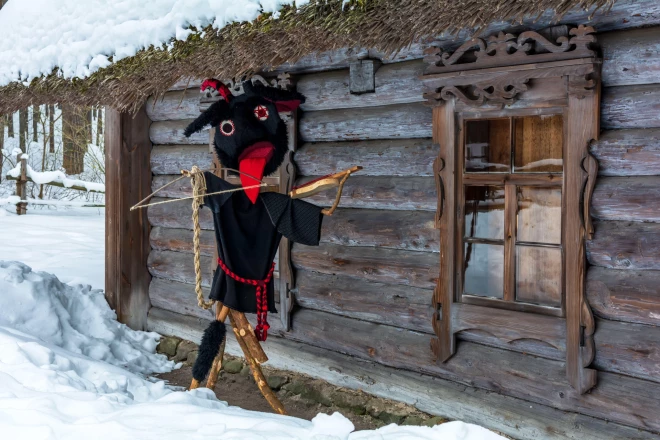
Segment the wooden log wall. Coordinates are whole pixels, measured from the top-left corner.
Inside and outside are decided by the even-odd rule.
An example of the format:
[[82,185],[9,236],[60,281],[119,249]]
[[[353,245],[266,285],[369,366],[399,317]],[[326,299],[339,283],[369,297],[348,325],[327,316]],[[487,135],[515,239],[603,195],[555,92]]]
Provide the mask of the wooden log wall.
[[[376,74],[376,94],[350,95],[346,63],[304,60],[297,88],[308,97],[300,123],[301,146],[295,157],[301,182],[357,164],[365,169],[347,182],[338,212],[324,220],[320,247],[293,246],[292,257],[297,274],[297,311],[293,314],[293,330],[282,337],[394,367],[427,374],[570,412],[584,414],[660,434],[660,307],[660,170],[660,27],[632,30],[616,30],[597,36],[603,48],[602,136],[589,147],[601,166],[593,200],[595,238],[588,243],[587,297],[597,319],[595,368],[600,369],[598,386],[589,394],[580,396],[571,389],[564,376],[563,327],[520,314],[516,328],[493,312],[475,307],[457,307],[452,319],[462,331],[457,355],[444,365],[430,360],[431,298],[438,274],[440,242],[433,226],[437,195],[431,165],[438,151],[431,141],[431,110],[423,105],[419,77],[422,63],[413,52],[381,67]],[[150,288],[151,303],[157,308],[202,318],[209,315],[194,305],[189,202],[150,207],[148,217],[152,226],[149,268],[153,278]],[[172,180],[180,169],[211,166],[206,131],[185,139],[183,129],[197,114],[198,91],[190,89],[182,99],[181,91],[171,91],[147,107],[152,121],[150,136],[155,145],[151,158],[154,189]],[[201,213],[203,265],[208,268],[203,285],[209,286],[213,247],[212,220],[208,212]],[[179,197],[190,192],[189,182],[183,180],[161,192],[161,197]],[[318,194],[310,200],[321,205],[332,204],[333,192]],[[473,331],[475,322],[481,324],[486,313],[489,317],[490,332]],[[604,23],[602,29],[625,28],[621,17]],[[660,22],[660,7],[647,4],[647,18],[653,16]],[[533,340],[538,331],[554,342],[549,345]]]

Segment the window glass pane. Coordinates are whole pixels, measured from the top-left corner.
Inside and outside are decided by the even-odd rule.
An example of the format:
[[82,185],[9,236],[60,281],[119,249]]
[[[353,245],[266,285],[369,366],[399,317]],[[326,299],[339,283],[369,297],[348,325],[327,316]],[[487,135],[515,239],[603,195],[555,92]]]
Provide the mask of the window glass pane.
[[465,168],[466,172],[510,172],[511,154],[510,123],[510,119],[504,119],[483,120],[475,121],[466,121],[465,126],[466,131],[465,138]]
[[504,270],[503,266],[504,258],[504,247],[500,245],[465,243],[464,264],[464,293],[478,296],[503,299],[503,280]]
[[561,244],[561,188],[551,188],[529,187],[522,186],[517,188],[517,195],[518,211],[517,222],[517,241],[556,244]]
[[562,271],[561,252],[560,248],[550,248],[526,246],[516,246],[516,301],[556,307],[561,307],[561,296],[562,288],[561,275]]
[[474,238],[482,238],[503,240],[504,236],[504,207],[505,202],[504,187],[498,186],[465,186],[465,237]]
[[562,172],[563,168],[562,159],[563,135],[563,118],[560,114],[552,116],[534,116],[514,118],[514,139],[515,172]]

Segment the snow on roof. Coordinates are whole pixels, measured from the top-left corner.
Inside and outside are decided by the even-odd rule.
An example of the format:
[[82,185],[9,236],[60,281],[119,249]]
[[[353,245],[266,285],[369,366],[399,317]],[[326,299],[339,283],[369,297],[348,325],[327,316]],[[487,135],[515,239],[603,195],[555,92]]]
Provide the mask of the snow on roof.
[[[191,27],[201,30],[210,25],[219,30],[231,22],[253,21],[262,12],[277,13],[282,6],[293,4],[292,0],[85,0],[10,0],[0,11],[0,28],[2,35],[0,42],[0,87],[16,81],[28,82],[34,78],[50,74],[57,67],[64,78],[85,78],[99,69],[111,65],[110,56],[114,61],[133,56],[139,51],[153,45],[158,47],[173,40],[186,40],[194,31]],[[299,6],[309,0],[297,0]]]

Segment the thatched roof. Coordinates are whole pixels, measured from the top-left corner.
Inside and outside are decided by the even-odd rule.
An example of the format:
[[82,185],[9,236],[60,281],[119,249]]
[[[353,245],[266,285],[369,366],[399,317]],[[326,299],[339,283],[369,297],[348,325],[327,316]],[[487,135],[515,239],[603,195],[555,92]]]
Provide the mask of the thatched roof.
[[140,51],[133,57],[125,58],[82,79],[63,79],[56,69],[49,75],[32,80],[28,86],[15,82],[0,88],[0,113],[15,111],[31,104],[66,102],[89,105],[96,104],[109,105],[122,110],[133,110],[150,95],[163,93],[182,77],[235,77],[297,60],[306,55],[346,47],[369,47],[392,53],[422,39],[467,29],[471,31],[482,29],[491,23],[500,21],[517,22],[551,12],[556,19],[572,9],[607,10],[615,0],[353,0],[342,10],[342,0],[313,0],[302,8],[284,7],[277,19],[266,13],[251,23],[233,23],[218,31],[209,27],[204,33],[193,34],[185,41],[170,42],[170,50],[153,47]]

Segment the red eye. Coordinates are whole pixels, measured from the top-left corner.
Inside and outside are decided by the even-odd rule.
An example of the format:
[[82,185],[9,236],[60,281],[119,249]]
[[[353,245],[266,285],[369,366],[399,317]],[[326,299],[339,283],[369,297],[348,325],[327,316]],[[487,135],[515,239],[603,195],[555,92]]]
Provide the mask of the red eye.
[[266,121],[269,115],[268,109],[265,106],[261,105],[257,105],[254,110],[254,114],[257,119],[261,121]]
[[235,126],[232,120],[224,120],[226,121],[222,121],[219,125],[219,128],[221,133],[226,136],[230,136],[234,134],[235,130]]

